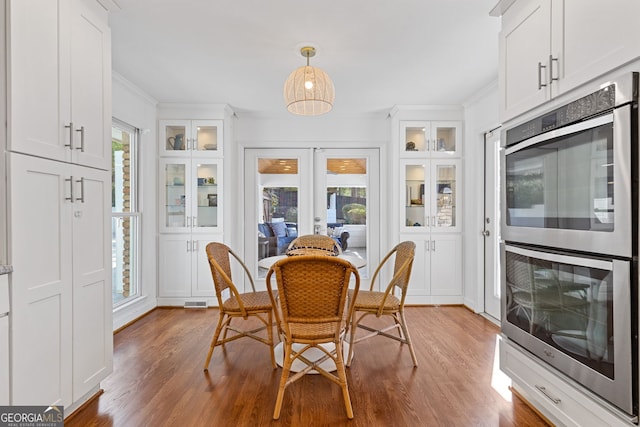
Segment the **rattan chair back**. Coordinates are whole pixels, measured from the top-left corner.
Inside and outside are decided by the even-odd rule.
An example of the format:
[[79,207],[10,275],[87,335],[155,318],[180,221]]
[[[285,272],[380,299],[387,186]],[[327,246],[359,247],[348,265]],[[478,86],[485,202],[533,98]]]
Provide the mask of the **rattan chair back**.
[[327,255],[336,256],[342,254],[342,249],[335,240],[328,236],[316,234],[307,235],[299,236],[291,242],[287,250],[287,255]]

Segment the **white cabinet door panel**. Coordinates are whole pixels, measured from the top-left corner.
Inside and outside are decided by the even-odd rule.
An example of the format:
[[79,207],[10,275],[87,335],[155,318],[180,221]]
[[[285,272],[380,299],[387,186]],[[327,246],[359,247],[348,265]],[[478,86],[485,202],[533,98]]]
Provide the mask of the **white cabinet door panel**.
[[12,405],[47,405],[54,404],[69,405],[72,401],[71,379],[72,371],[71,343],[72,317],[72,276],[71,272],[72,236],[70,203],[66,198],[70,197],[69,165],[62,163],[10,153],[11,175],[10,207],[12,226],[12,263],[14,270],[12,274],[12,388]]
[[162,235],[159,239],[159,295],[165,297],[187,297],[191,296],[191,244],[190,235]]
[[462,240],[461,235],[432,235],[431,254],[431,261],[430,265],[431,273],[431,293],[435,296],[458,296],[462,295],[462,279],[461,275],[462,267]]
[[9,370],[9,316],[5,316],[0,318],[0,405],[4,406],[8,406],[10,403]]

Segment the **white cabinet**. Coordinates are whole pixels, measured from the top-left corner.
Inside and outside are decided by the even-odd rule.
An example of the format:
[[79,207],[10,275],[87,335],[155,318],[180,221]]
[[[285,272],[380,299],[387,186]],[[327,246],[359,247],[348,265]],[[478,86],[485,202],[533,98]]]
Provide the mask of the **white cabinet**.
[[460,298],[462,294],[462,237],[460,233],[442,234],[429,234],[403,233],[399,236],[401,241],[410,240],[416,243],[415,257],[407,295],[408,300],[416,304],[451,304],[460,303]]
[[215,295],[214,287],[206,252],[206,245],[213,241],[220,241],[220,235],[162,234],[159,240],[159,294],[161,302],[168,304],[176,304],[189,299],[212,302]]
[[405,184],[401,192],[404,205],[401,228],[401,232],[457,232],[461,231],[460,220],[460,190],[460,159],[440,160],[422,159],[420,160],[400,160],[400,167],[401,181]]
[[398,120],[397,125],[399,203],[396,223],[400,241],[409,240],[416,242],[416,252],[407,296],[409,303],[422,304],[457,304],[462,302],[462,269],[461,164],[462,142],[461,133],[462,123],[458,121]]
[[99,384],[112,370],[111,272],[110,213],[108,209],[111,192],[110,172],[51,160],[10,153],[10,204],[12,240],[10,250],[13,269],[12,278],[12,405],[41,405],[58,404],[69,406]]
[[9,347],[9,315],[10,309],[9,302],[8,279],[9,275],[0,275],[0,405],[5,406],[10,405],[10,390],[9,383],[10,379],[9,374],[10,370],[9,359],[10,352]]
[[209,120],[159,120],[159,143],[160,149],[159,170],[159,268],[158,305],[173,305],[196,304],[217,305],[210,269],[205,249],[210,241],[223,241],[223,156],[223,120],[213,119]]
[[8,72],[8,150],[109,170],[111,162],[111,149],[105,141],[110,140],[111,124],[111,58],[110,32],[107,22],[107,13],[96,0],[13,0],[9,2]]
[[222,188],[222,159],[189,159],[161,158],[160,163],[160,210],[162,217],[160,223],[160,232],[222,232],[222,193],[217,189]]
[[504,122],[580,85],[632,60],[640,57],[640,46],[637,42],[639,35],[636,22],[640,12],[640,2],[633,0],[614,0],[605,4],[598,0],[520,0],[508,9],[502,18],[502,30],[499,37],[500,47],[500,118]]
[[422,157],[427,156],[431,158],[440,158],[459,157],[461,154],[461,123],[458,121],[400,121],[400,138],[404,143],[399,148],[401,157]]
[[160,156],[205,158],[210,157],[222,157],[223,153],[223,120],[159,120],[159,126]]

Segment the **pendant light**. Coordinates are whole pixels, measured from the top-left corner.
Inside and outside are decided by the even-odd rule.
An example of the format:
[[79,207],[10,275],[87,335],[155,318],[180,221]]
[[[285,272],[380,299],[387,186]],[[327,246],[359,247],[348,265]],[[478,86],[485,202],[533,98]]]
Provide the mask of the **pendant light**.
[[328,75],[320,68],[309,66],[309,58],[315,56],[317,50],[313,47],[307,46],[301,48],[301,55],[307,59],[307,65],[298,68],[291,73],[287,79],[284,86],[284,98],[288,111],[294,114],[311,116],[324,114],[328,112],[332,109],[335,96],[333,83]]

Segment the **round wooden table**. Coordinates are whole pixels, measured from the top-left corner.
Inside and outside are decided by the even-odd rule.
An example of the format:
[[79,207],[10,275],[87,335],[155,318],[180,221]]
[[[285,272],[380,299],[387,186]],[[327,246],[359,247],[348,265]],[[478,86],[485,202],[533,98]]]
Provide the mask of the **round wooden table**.
[[[349,261],[355,268],[359,269],[366,266],[366,259],[351,255],[347,254],[341,254],[336,257]],[[264,258],[258,261],[258,267],[269,270],[268,269],[276,262],[288,256],[286,255],[278,255]]]

